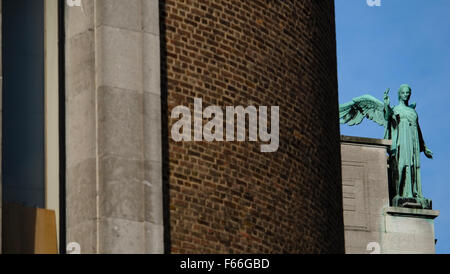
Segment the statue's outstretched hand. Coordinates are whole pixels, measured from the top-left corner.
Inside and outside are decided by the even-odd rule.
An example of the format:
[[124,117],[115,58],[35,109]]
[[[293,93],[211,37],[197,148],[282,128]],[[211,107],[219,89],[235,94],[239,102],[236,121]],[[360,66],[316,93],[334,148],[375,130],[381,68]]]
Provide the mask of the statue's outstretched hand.
[[427,158],[432,159],[433,159],[433,153],[430,149],[429,150],[426,146],[425,149],[424,153]]
[[384,103],[385,105],[389,105],[390,103],[390,99],[388,95],[390,90],[389,87],[384,93]]

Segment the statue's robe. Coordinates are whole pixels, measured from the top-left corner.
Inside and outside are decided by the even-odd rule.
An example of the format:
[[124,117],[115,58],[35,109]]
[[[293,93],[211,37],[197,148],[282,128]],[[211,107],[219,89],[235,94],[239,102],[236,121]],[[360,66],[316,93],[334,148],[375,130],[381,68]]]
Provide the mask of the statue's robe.
[[420,152],[425,151],[425,146],[419,125],[417,112],[413,107],[402,105],[397,105],[392,110],[389,106],[385,111],[385,116],[388,121],[384,138],[392,140],[392,145],[390,151],[390,162],[392,170],[393,182],[395,182],[395,196],[405,198],[423,198],[420,171]]

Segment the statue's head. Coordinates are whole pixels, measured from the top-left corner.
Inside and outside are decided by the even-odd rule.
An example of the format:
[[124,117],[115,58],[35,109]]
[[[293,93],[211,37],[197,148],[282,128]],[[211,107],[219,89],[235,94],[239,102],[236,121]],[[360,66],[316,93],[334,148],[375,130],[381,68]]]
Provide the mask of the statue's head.
[[398,97],[399,101],[409,101],[409,100],[411,96],[411,92],[412,90],[410,86],[406,84],[402,84],[404,85],[401,85],[398,91]]

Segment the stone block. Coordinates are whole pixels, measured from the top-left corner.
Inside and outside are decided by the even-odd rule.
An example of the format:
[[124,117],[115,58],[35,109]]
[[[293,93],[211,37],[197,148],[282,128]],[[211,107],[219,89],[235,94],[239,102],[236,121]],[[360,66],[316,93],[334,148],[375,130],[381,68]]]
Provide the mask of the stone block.
[[97,41],[96,49],[97,55],[97,78],[98,86],[109,86],[128,90],[141,91],[143,87],[142,80],[143,76],[142,69],[142,52],[143,48],[142,43],[143,38],[142,34],[138,32],[105,26],[99,26],[96,31]]
[[66,213],[69,218],[67,218],[67,228],[70,229],[83,222],[95,220],[97,217],[97,203],[96,176],[97,172],[96,167],[96,162],[95,158],[89,158],[74,165],[67,169],[66,182],[66,202],[67,206]]
[[153,34],[159,36],[159,25],[160,27],[159,18],[159,1],[157,0],[144,0],[143,2],[142,0],[143,18],[143,28],[144,32]]
[[66,4],[65,11],[65,20],[66,24],[65,27],[66,37],[69,39],[94,28],[94,5],[95,1],[87,0],[82,0],[82,7],[70,7]]
[[111,155],[123,157],[131,159],[143,159],[143,94],[133,91],[114,88],[104,86],[98,89],[98,143],[100,156]]
[[144,93],[144,140],[145,138],[144,147],[145,160],[157,161],[162,162],[162,154],[161,115],[161,101],[160,96],[154,94],[148,93]]
[[145,251],[145,227],[144,222],[139,222],[114,218],[102,218],[100,221],[100,229],[99,233],[100,237],[99,241],[100,241],[99,253],[104,254],[143,254]]
[[145,0],[125,0],[127,1],[119,0],[96,0],[97,22],[96,21],[97,27],[101,25],[130,30],[137,31],[141,31],[142,12],[141,6],[143,2],[148,2]]
[[142,160],[137,160],[127,159],[119,157],[108,156],[106,157],[101,157],[99,161],[99,201],[100,217],[113,218],[117,218],[140,222],[144,221],[144,207],[145,203],[143,177],[144,179],[144,164]]
[[68,168],[72,167],[81,161],[96,157],[96,125],[95,100],[95,94],[92,89],[91,92],[87,92],[81,93],[77,96],[68,99],[66,103],[66,110],[67,114],[66,123],[66,151],[67,155],[66,164]]
[[94,41],[95,37],[93,31],[87,31],[77,36],[72,38],[67,41],[66,52],[66,98],[70,99],[82,93],[91,92],[95,92],[95,52]]
[[383,234],[382,245],[382,253],[385,254],[435,254],[435,247],[434,238],[430,235],[406,234],[402,232],[395,232]]
[[163,243],[164,235],[164,226],[161,224],[157,224],[145,222],[145,232],[146,238],[145,253],[150,254],[163,254],[164,252],[164,241]]
[[79,245],[81,254],[97,254],[97,220],[89,220],[91,221],[80,222],[73,226],[67,228],[66,233],[67,240],[67,244],[71,243],[75,243]]
[[161,84],[160,65],[161,61],[160,50],[160,37],[153,34],[144,33],[143,36],[144,49],[143,54],[143,72],[144,74],[143,79],[144,91],[160,96],[161,94]]
[[145,221],[155,224],[163,224],[163,201],[162,178],[162,163],[157,161],[145,161],[145,178],[144,182],[145,188]]

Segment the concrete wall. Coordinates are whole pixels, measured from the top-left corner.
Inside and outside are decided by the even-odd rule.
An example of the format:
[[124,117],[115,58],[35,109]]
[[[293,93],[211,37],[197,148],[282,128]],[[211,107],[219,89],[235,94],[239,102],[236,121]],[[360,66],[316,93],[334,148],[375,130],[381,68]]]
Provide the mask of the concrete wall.
[[159,8],[157,0],[92,0],[83,2],[83,7],[66,7],[66,84],[67,200],[67,241],[80,243],[82,253],[163,253],[161,129],[160,99]]
[[342,172],[344,219],[346,253],[368,253],[367,249],[367,245],[371,242],[381,243],[382,237],[381,233],[384,226],[383,209],[389,206],[387,153],[387,148],[391,141],[362,138],[350,137],[341,137]]

